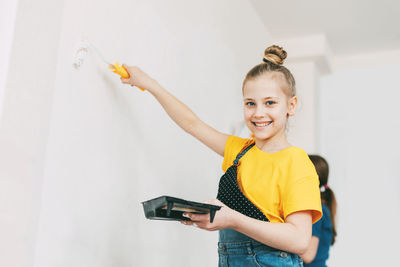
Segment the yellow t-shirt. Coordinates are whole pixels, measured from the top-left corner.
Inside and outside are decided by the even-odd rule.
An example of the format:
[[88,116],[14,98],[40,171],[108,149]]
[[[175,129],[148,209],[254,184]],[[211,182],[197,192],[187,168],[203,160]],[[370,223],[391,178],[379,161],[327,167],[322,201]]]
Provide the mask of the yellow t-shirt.
[[[254,145],[239,161],[238,172],[238,184],[245,196],[256,206],[263,212],[270,222],[275,222],[282,223],[288,215],[297,211],[311,210],[313,224],[321,218],[322,214],[318,175],[313,164],[304,150],[300,148],[292,146],[275,153],[265,153]],[[226,142],[224,154],[224,159],[222,167],[224,172],[232,165],[238,153],[246,146],[253,142],[249,139],[245,139],[234,136],[230,136]]]

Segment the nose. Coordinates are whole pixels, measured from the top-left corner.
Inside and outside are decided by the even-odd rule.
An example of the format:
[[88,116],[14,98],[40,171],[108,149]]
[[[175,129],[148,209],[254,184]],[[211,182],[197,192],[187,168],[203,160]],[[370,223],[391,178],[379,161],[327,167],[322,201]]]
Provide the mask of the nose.
[[254,115],[254,117],[258,118],[262,118],[265,117],[265,111],[263,107],[264,106],[258,105],[256,108]]

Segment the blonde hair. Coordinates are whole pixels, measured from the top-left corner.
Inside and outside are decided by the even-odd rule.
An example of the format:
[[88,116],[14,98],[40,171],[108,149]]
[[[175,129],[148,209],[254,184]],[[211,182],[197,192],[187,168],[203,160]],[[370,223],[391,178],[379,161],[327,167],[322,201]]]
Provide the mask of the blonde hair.
[[287,68],[283,66],[284,61],[287,56],[287,52],[283,48],[276,45],[269,46],[264,52],[263,63],[257,65],[250,70],[247,74],[243,83],[243,87],[247,80],[254,79],[264,74],[269,73],[277,72],[282,74],[286,85],[284,89],[287,94],[292,97],[296,95],[295,79],[291,73]]

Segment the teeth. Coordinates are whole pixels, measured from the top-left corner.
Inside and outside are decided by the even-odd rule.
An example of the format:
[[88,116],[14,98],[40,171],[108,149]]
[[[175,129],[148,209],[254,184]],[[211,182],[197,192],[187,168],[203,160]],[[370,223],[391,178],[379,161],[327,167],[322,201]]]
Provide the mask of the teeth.
[[270,124],[270,122],[264,123],[258,123],[254,122],[255,125],[261,127],[266,126]]

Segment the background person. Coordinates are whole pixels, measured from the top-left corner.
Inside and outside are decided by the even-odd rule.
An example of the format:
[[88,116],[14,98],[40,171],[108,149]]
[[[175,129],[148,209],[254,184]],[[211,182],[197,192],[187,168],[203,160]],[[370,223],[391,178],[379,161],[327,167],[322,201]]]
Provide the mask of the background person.
[[323,216],[320,220],[313,225],[312,230],[312,236],[310,244],[306,252],[300,256],[304,259],[304,266],[311,267],[326,267],[326,261],[329,257],[329,252],[330,246],[334,244],[337,233],[336,230],[335,220],[337,204],[334,192],[328,185],[329,166],[326,160],[322,157],[318,155],[309,155],[309,157],[313,163],[319,176],[321,196]]

